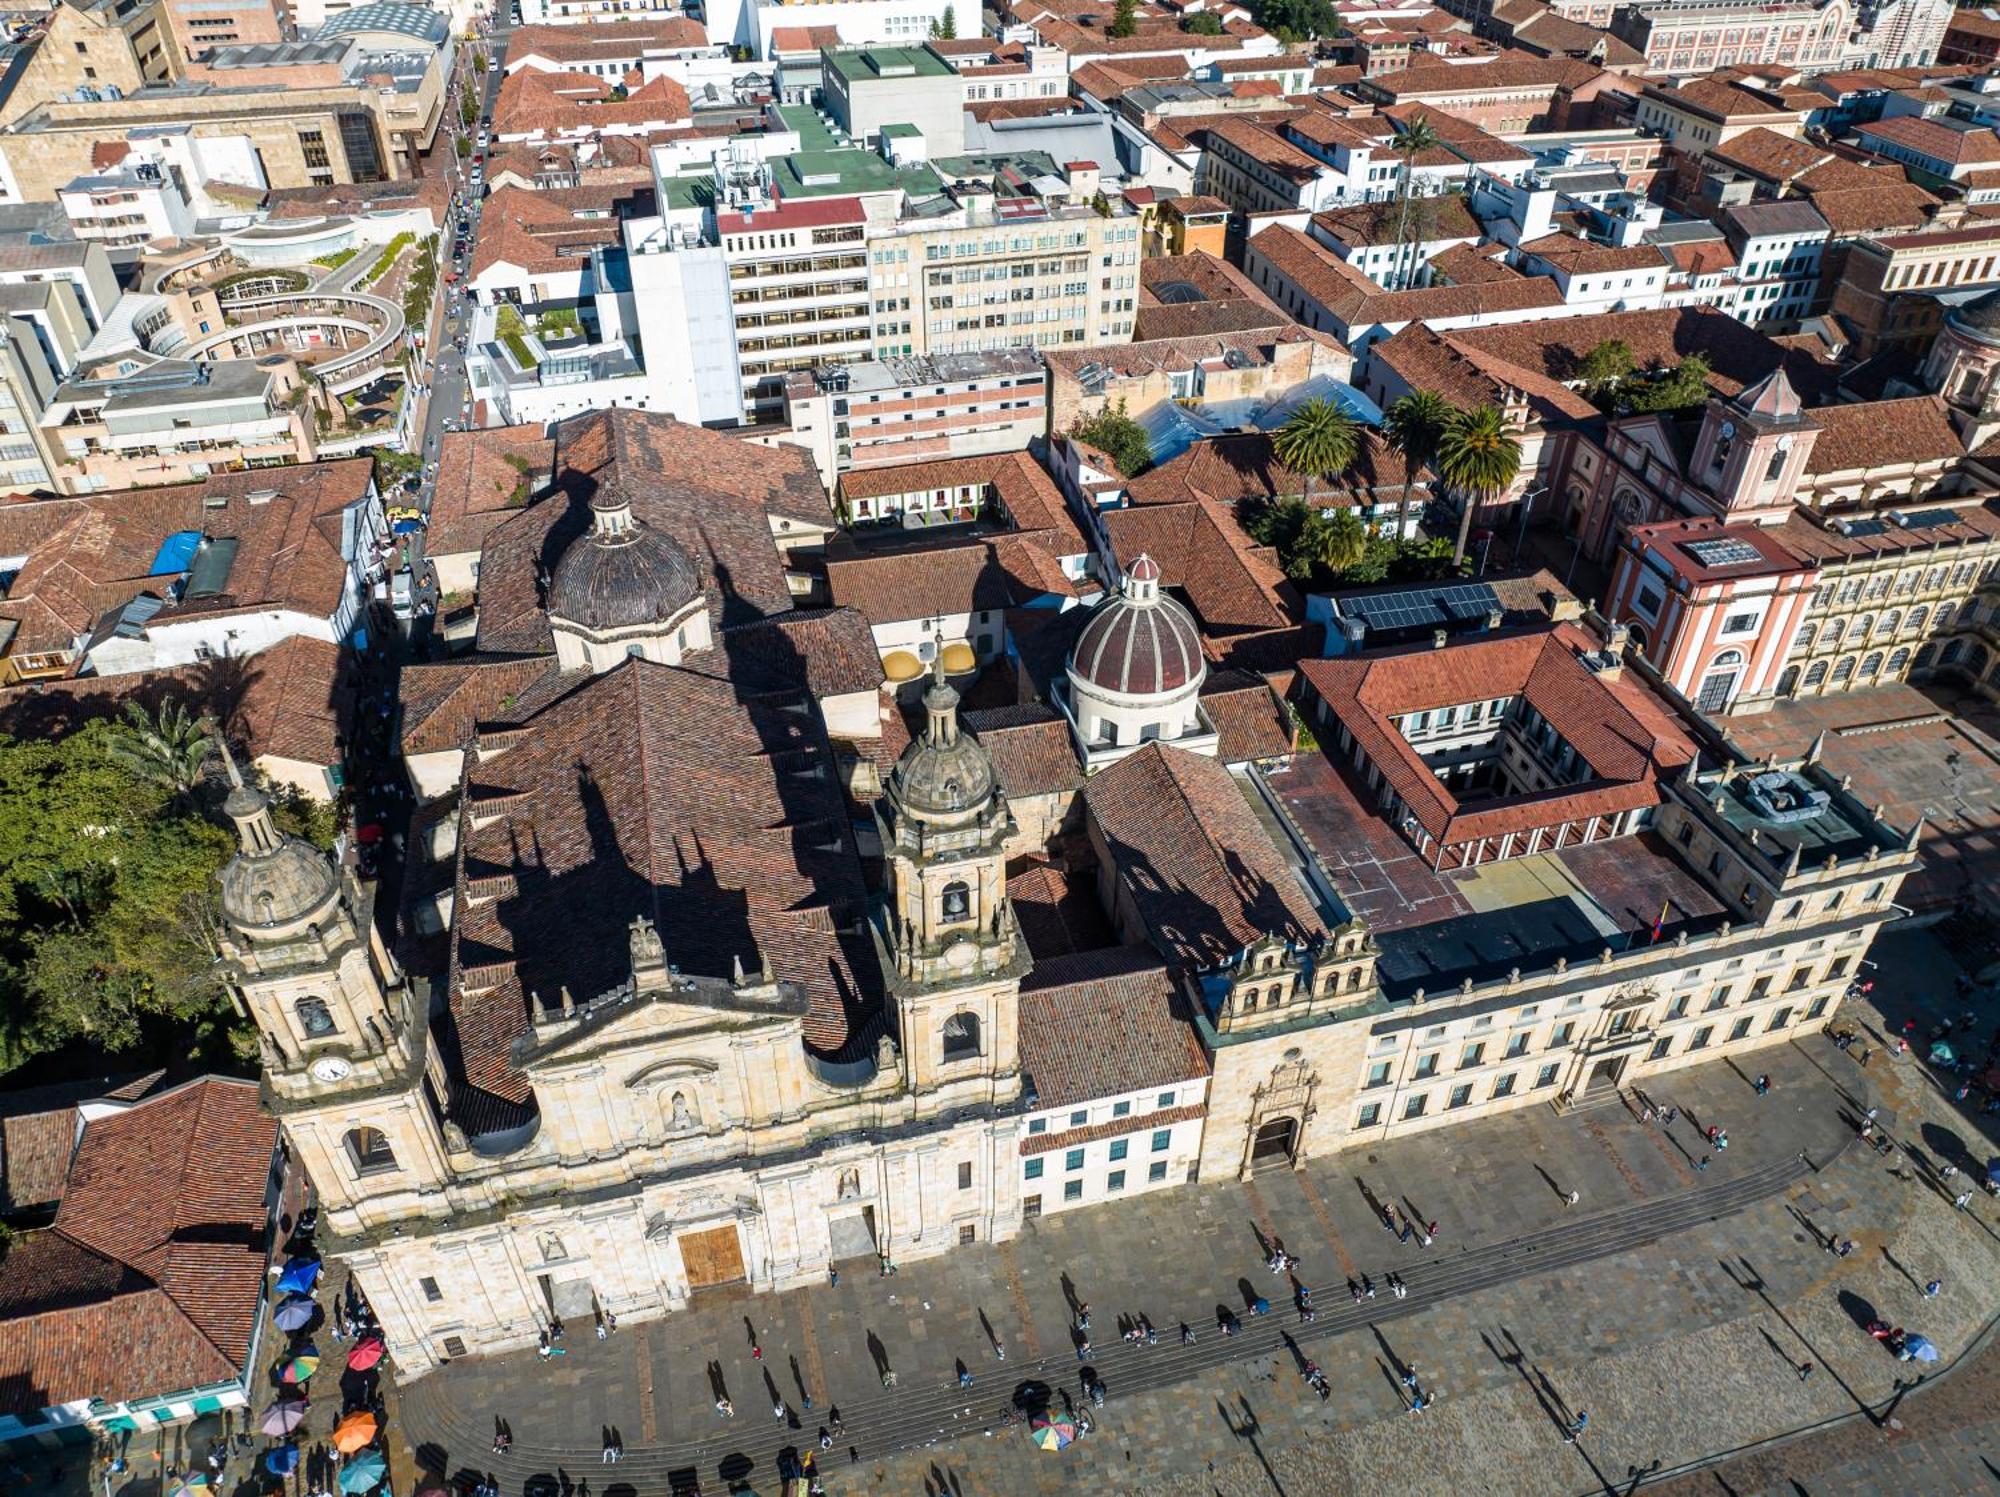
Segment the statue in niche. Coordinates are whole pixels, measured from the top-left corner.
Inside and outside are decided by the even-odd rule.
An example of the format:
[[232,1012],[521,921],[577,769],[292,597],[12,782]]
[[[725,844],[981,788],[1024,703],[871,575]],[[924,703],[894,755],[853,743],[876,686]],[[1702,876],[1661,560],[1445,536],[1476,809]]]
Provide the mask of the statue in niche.
[[860,1194],[860,1177],[858,1169],[849,1169],[841,1172],[837,1185],[837,1199],[842,1200],[857,1198]]
[[560,1237],[551,1232],[542,1234],[538,1241],[542,1257],[544,1262],[557,1262],[566,1259],[567,1255],[566,1249]]
[[697,1126],[685,1093],[677,1091],[672,1094],[670,1126],[675,1132],[691,1129]]

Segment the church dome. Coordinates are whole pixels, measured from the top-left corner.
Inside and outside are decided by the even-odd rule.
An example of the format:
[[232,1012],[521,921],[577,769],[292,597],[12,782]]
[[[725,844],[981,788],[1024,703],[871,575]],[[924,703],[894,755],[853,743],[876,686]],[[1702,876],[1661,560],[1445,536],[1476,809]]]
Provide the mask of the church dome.
[[633,518],[624,500],[610,497],[593,503],[593,530],[572,543],[557,564],[546,595],[549,617],[595,631],[607,631],[667,622],[701,594],[699,574],[685,550],[674,539]]
[[1947,314],[1947,323],[1955,329],[1986,342],[2000,344],[2000,287],[1985,293],[1955,308]]
[[1103,691],[1132,696],[1167,696],[1198,683],[1205,671],[1199,631],[1185,607],[1160,591],[1160,568],[1148,555],[1140,555],[1128,569],[1121,591],[1098,604],[1072,649],[1069,671],[1074,680]]
[[943,679],[941,668],[923,700],[929,719],[926,731],[905,749],[892,773],[892,785],[900,805],[913,812],[949,815],[977,809],[992,797],[997,780],[990,758],[977,741],[960,731],[957,721],[958,692]]
[[302,839],[280,832],[271,816],[269,798],[260,790],[244,783],[225,743],[222,752],[232,787],[222,807],[238,828],[240,850],[222,870],[220,899],[223,915],[233,926],[252,932],[288,926],[315,916],[331,905],[338,896],[338,878],[329,856]]

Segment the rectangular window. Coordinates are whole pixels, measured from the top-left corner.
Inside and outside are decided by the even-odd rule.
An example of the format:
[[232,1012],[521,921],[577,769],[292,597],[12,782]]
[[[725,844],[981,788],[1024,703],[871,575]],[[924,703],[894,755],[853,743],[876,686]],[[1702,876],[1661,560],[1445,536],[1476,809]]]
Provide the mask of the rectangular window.
[[1672,1042],[1671,1038],[1662,1038],[1655,1041],[1650,1050],[1649,1059],[1655,1061],[1665,1058],[1670,1052]]
[[1126,1172],[1122,1170],[1108,1172],[1106,1183],[1107,1192],[1115,1193],[1120,1192],[1125,1188]]
[[1768,1027],[1770,1031],[1777,1031],[1787,1026],[1790,1021],[1793,1010],[1789,1005],[1781,1008],[1774,1014]]
[[1166,1161],[1155,1161],[1149,1164],[1148,1173],[1148,1183],[1160,1183],[1166,1180],[1168,1166]]
[[1085,1151],[1082,1147],[1067,1151],[1065,1158],[1065,1168],[1067,1172],[1075,1172],[1083,1169],[1085,1158]]
[[440,1286],[434,1277],[422,1277],[420,1281],[420,1287],[427,1302],[435,1303],[440,1302],[443,1297]]
[[1427,1095],[1419,1094],[1410,1097],[1406,1100],[1405,1111],[1405,1119],[1413,1119],[1424,1114],[1427,1104]]
[[1746,1001],[1755,1002],[1769,995],[1771,978],[1767,975],[1757,978],[1752,987]]
[[1713,1011],[1726,1006],[1731,992],[1730,986],[1723,985],[1714,989],[1706,1006],[1706,1011]]
[[1830,997],[1823,995],[1814,999],[1808,1009],[1806,1016],[1808,1020],[1817,1020],[1824,1014],[1830,1004]]
[[462,1337],[456,1336],[445,1336],[442,1341],[442,1348],[446,1356],[451,1358],[464,1357],[467,1353],[467,1347]]
[[1085,1126],[1088,1122],[1088,1110],[1074,1110],[1069,1116],[1069,1126],[1074,1127]]
[[1549,1048],[1561,1048],[1569,1045],[1573,1039],[1575,1026],[1573,1022],[1565,1022],[1556,1026],[1552,1034]]
[[1731,1041],[1739,1040],[1748,1034],[1752,1024],[1752,1020],[1748,1015],[1739,1019],[1732,1025],[1729,1037]]
[[1174,1106],[1175,1093],[1170,1091],[1159,1094],[1156,1103],[1157,1109],[1166,1109]]
[[1689,1051],[1697,1051],[1707,1047],[1713,1034],[1713,1026],[1702,1026],[1694,1034],[1688,1047]]
[[973,1182],[973,1165],[968,1162],[961,1162],[958,1166],[958,1189],[965,1190],[972,1188]]
[[1370,1128],[1378,1125],[1381,1118],[1381,1103],[1371,1103],[1363,1106],[1359,1111],[1356,1124],[1356,1128]]
[[1025,1163],[1024,1178],[1031,1180],[1042,1178],[1044,1171],[1044,1160],[1039,1157],[1028,1159]]
[[1419,1056],[1414,1074],[1414,1078],[1419,1080],[1433,1077],[1437,1074],[1439,1057],[1436,1053]]
[[1071,1180],[1064,1183],[1064,1200],[1067,1202],[1081,1200],[1084,1183],[1080,1180]]
[[958,1240],[960,1245],[969,1245],[976,1242],[976,1227],[972,1224],[963,1224],[959,1227]]
[[1129,1100],[1115,1103],[1113,1107],[1113,1117],[1124,1117],[1129,1115],[1131,1111],[1131,1104]]
[[1112,1161],[1118,1161],[1126,1158],[1129,1150],[1129,1141],[1125,1139],[1119,1139],[1112,1142],[1109,1147],[1108,1158]]
[[1037,1135],[1046,1132],[1047,1122],[1045,1118],[1034,1118],[1029,1121],[1028,1128],[1029,1135]]
[[1390,1079],[1390,1066],[1388,1062],[1376,1062],[1370,1066],[1366,1083],[1367,1087],[1380,1087],[1388,1084]]
[[1537,1073],[1535,1084],[1536,1088],[1543,1088],[1554,1084],[1558,1076],[1559,1068],[1557,1064],[1548,1064],[1541,1067]]
[[1171,1129],[1161,1129],[1153,1132],[1151,1136],[1151,1152],[1157,1153],[1164,1152],[1171,1146]]
[[1516,1058],[1525,1054],[1529,1046],[1530,1036],[1526,1031],[1511,1036],[1506,1051],[1506,1058]]
[[1472,1089],[1471,1084],[1460,1084],[1451,1089],[1447,1107],[1454,1109],[1461,1108],[1470,1104]]
[[1038,1193],[1023,1198],[1023,1214],[1024,1218],[1038,1217],[1042,1212],[1042,1198]]
[[1461,1054],[1459,1069],[1468,1069],[1478,1067],[1483,1061],[1484,1043],[1473,1043],[1465,1046]]
[[1834,959],[1830,964],[1826,973],[1826,980],[1836,980],[1846,975],[1849,965],[1849,957],[1842,956]]
[[1495,1099],[1504,1098],[1510,1096],[1514,1093],[1516,1082],[1516,1076],[1513,1072],[1498,1077],[1495,1081],[1491,1095]]
[[1786,989],[1788,993],[1798,992],[1803,990],[1811,983],[1812,973],[1809,967],[1796,969],[1791,976]]

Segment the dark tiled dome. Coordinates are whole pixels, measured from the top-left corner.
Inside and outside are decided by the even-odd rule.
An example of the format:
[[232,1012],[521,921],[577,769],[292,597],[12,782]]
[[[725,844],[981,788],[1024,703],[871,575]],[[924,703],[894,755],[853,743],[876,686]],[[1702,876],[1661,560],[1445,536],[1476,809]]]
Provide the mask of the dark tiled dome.
[[1952,310],[1947,317],[1948,322],[1989,342],[2000,343],[2000,288],[1987,292]]
[[1069,667],[1074,678],[1109,692],[1139,696],[1169,695],[1198,680],[1204,669],[1199,630],[1183,606],[1160,591],[1160,568],[1149,556],[1141,555],[1132,565],[1119,592],[1099,604],[1073,647]]
[[678,613],[701,593],[700,578],[693,562],[677,541],[633,518],[628,508],[620,502],[595,505],[593,530],[573,542],[557,564],[546,596],[549,616],[593,630],[611,630],[662,622]]
[[976,809],[992,797],[997,779],[989,756],[977,741],[959,730],[957,720],[958,693],[940,676],[923,697],[930,723],[924,734],[907,746],[891,774],[897,799],[905,807],[913,811],[947,814]]

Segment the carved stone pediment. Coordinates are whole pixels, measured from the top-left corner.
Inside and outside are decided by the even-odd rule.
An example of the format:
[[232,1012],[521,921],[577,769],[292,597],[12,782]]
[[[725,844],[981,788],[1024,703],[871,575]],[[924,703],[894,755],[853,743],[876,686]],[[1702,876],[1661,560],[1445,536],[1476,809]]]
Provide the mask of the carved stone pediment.
[[645,1236],[649,1242],[663,1243],[679,1232],[692,1227],[712,1225],[725,1220],[747,1221],[761,1216],[761,1208],[754,1197],[706,1190],[701,1190],[680,1198],[646,1218]]

